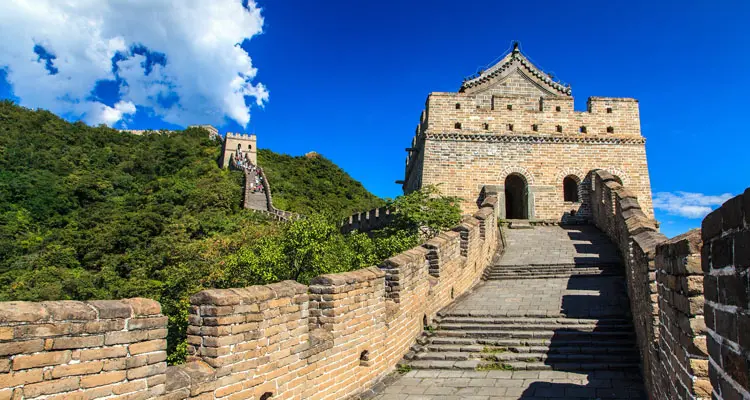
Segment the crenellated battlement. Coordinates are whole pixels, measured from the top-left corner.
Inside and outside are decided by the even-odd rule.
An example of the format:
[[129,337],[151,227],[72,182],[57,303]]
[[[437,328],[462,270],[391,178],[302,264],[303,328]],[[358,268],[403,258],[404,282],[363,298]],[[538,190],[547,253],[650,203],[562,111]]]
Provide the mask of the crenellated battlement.
[[380,229],[386,226],[392,222],[394,215],[391,210],[384,206],[379,208],[355,214],[341,222],[341,226],[340,228],[342,233],[347,233],[358,230],[362,232],[366,232],[371,230]]
[[637,100],[628,98],[615,98],[589,97],[587,111],[575,111],[573,97],[529,97],[496,95],[486,98],[482,98],[461,93],[431,93],[428,98],[427,107],[429,117],[419,124],[423,127],[418,131],[434,133],[459,132],[468,132],[492,135],[507,135],[540,134],[552,136],[602,137],[617,137],[640,136],[639,110]]
[[476,284],[499,246],[495,207],[498,201],[490,195],[476,212],[458,226],[421,245],[385,260],[380,266],[344,273],[318,276],[307,286],[291,281],[242,288],[205,290],[191,296],[188,332],[188,363],[166,368],[166,317],[161,315],[158,302],[142,299],[84,302],[0,303],[0,356],[0,398],[28,399],[99,398],[216,399],[341,399],[361,394],[392,371],[439,311]]

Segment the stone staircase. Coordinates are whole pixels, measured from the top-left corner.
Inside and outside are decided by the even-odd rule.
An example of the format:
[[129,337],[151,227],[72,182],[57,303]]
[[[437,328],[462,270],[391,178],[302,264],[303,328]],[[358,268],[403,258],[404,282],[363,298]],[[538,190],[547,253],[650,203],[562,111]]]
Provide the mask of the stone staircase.
[[[516,231],[509,235],[517,244],[508,248],[509,253],[498,259],[484,271],[482,284],[438,315],[406,357],[411,368],[418,370],[521,370],[540,371],[547,370],[580,372],[599,371],[625,371],[638,374],[639,359],[635,336],[624,287],[624,269],[610,243],[601,243],[594,232],[591,238],[586,236],[587,230],[568,232],[571,238],[559,238],[561,228],[545,228],[550,236],[548,244],[540,232]],[[594,256],[583,251],[603,252]]]
[[471,369],[546,370],[586,371],[614,370],[619,371],[624,369],[637,370],[639,361],[632,324],[628,319],[609,317],[594,319],[559,318],[551,317],[516,317],[472,316],[457,314],[448,314],[439,318],[435,332],[427,331],[420,344],[414,346],[409,365],[415,369]]
[[532,264],[520,265],[516,264],[506,265],[495,264],[487,268],[483,275],[483,280],[526,279],[567,278],[574,276],[623,276],[624,272],[620,263],[572,264]]

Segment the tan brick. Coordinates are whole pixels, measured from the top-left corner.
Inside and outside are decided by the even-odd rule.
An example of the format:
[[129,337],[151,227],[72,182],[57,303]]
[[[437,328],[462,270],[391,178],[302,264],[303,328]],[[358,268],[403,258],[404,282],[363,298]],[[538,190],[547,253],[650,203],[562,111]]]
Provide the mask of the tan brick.
[[0,327],[0,340],[4,341],[5,340],[12,340],[13,338],[13,328],[9,327]]
[[0,400],[11,400],[13,395],[13,389],[0,389]]
[[0,359],[0,373],[4,373],[10,371],[10,367],[11,363],[10,364],[10,359]]
[[14,336],[17,338],[26,338],[28,339],[42,337],[46,337],[63,335],[69,333],[71,328],[70,324],[63,322],[58,323],[42,324],[16,326],[14,329]]
[[103,365],[103,361],[92,361],[90,362],[85,362],[74,364],[63,365],[57,366],[52,369],[52,378],[59,378],[67,376],[84,375],[99,373],[102,369]]
[[108,345],[122,344],[133,343],[143,341],[148,339],[148,331],[142,330],[137,331],[127,331],[109,332],[105,334],[105,344]]
[[151,329],[163,329],[167,327],[168,318],[165,316],[160,316],[158,317],[132,318],[128,322],[128,330]]
[[112,347],[105,347],[97,349],[93,349],[81,350],[80,357],[80,361],[87,361],[91,360],[112,358],[123,357],[127,355],[127,348],[124,346],[116,346]]
[[27,398],[37,397],[43,395],[54,394],[76,390],[79,386],[79,377],[69,377],[60,379],[25,385],[23,389],[24,396]]
[[110,372],[103,372],[99,374],[95,375],[81,377],[80,385],[83,389],[107,385],[113,383],[122,381],[126,379],[126,371],[112,371]]
[[127,376],[129,380],[142,378],[165,373],[167,367],[165,362],[154,364],[127,370]]
[[19,370],[45,366],[58,365],[68,363],[71,359],[71,351],[59,351],[57,352],[47,352],[30,355],[22,355],[16,356],[13,360],[13,370]]
[[162,350],[165,351],[167,346],[166,340],[162,339],[156,339],[158,340],[154,340],[128,345],[129,354],[134,355]]
[[32,369],[34,370],[29,370],[0,374],[0,388],[6,388],[43,381],[43,369]]
[[66,337],[61,337],[53,339],[53,344],[52,348],[56,350],[63,349],[72,349],[94,347],[98,347],[104,344],[104,335],[96,335],[94,336]]
[[0,356],[5,356],[24,353],[32,353],[42,351],[44,348],[44,339],[34,339],[36,340],[18,341],[4,343],[0,343]]

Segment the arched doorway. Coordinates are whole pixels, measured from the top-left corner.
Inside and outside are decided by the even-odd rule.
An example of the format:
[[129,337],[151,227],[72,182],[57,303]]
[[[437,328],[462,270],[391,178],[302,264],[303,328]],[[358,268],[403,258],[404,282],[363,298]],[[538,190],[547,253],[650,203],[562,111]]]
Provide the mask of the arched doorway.
[[518,174],[513,174],[507,175],[505,182],[505,197],[506,219],[528,219],[528,187],[525,178]]

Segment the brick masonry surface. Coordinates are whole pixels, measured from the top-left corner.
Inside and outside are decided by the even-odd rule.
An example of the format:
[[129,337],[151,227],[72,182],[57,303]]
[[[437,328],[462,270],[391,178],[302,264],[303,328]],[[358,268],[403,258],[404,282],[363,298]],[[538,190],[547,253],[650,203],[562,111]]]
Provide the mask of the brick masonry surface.
[[629,295],[642,361],[647,388],[653,399],[750,399],[748,388],[750,361],[750,328],[748,315],[750,291],[748,272],[750,265],[750,188],[704,218],[702,227],[669,240],[659,234],[641,209],[635,195],[620,184],[606,170],[593,173],[591,198],[593,220],[618,246],[625,260]]
[[729,200],[705,218],[702,225],[703,248],[702,253],[702,267],[704,275],[705,319],[708,331],[709,375],[714,388],[714,398],[726,400],[731,399],[750,399],[750,214],[750,188],[742,194]]
[[464,219],[460,225],[415,248],[388,259],[379,267],[317,277],[307,286],[291,281],[245,288],[202,291],[192,296],[188,327],[189,363],[166,368],[166,320],[157,301],[142,299],[107,301],[5,302],[0,305],[0,400],[40,399],[163,399],[345,399],[365,393],[391,371],[438,312],[475,284],[500,246],[494,208],[498,200],[490,195],[473,215]]

